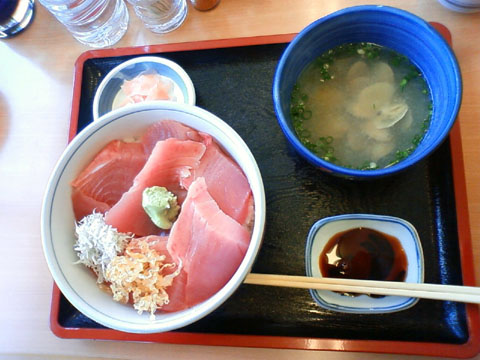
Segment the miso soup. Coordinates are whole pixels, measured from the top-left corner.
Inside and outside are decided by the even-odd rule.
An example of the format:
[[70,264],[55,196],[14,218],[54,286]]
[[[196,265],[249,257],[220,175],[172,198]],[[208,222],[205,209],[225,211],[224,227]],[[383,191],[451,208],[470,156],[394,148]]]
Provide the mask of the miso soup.
[[292,92],[290,112],[295,130],[299,138],[308,149],[327,161],[346,167],[366,170],[387,167],[399,162],[412,153],[423,137],[429,125],[432,111],[431,98],[427,84],[418,68],[405,57],[391,49],[370,43],[352,43],[342,45],[328,51],[317,58],[302,71]]

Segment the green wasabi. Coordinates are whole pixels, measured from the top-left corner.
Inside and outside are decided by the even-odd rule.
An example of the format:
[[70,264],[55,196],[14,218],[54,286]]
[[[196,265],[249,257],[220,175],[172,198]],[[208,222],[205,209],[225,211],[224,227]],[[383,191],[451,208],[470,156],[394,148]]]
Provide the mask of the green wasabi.
[[178,214],[180,209],[180,207],[177,202],[177,197],[164,187],[156,186],[155,186],[144,189],[142,196],[142,205],[145,211],[156,226],[163,229],[170,229]]

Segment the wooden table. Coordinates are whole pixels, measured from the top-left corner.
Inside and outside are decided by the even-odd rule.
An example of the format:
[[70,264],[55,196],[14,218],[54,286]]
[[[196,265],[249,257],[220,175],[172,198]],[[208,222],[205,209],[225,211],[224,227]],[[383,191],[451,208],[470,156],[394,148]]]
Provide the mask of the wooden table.
[[[50,332],[49,325],[52,280],[43,257],[40,235],[40,211],[43,194],[50,174],[67,141],[72,95],[73,70],[75,61],[81,53],[89,49],[74,40],[61,24],[54,19],[43,7],[37,4],[37,12],[33,23],[25,32],[14,38],[0,42],[0,227],[2,235],[0,242],[0,267],[2,295],[0,299],[0,358],[14,358],[57,359],[85,357],[145,359],[150,358],[201,359],[231,359],[235,358],[264,359],[327,359],[418,358],[403,356],[286,350],[172,345],[59,339]],[[120,47],[251,36],[294,33],[320,17],[344,7],[361,4],[361,1],[323,0],[222,0],[217,8],[209,12],[199,12],[190,7],[187,19],[180,28],[166,35],[154,34],[145,29],[130,7],[130,25],[125,37],[114,47]],[[480,135],[480,14],[460,14],[447,10],[436,1],[393,0],[384,2],[372,1],[367,2],[396,6],[412,12],[427,20],[441,22],[451,30],[453,45],[461,67],[464,81],[464,95],[459,118],[461,127],[465,165],[469,213],[475,262],[480,263]],[[480,269],[480,264],[476,269],[477,280]]]

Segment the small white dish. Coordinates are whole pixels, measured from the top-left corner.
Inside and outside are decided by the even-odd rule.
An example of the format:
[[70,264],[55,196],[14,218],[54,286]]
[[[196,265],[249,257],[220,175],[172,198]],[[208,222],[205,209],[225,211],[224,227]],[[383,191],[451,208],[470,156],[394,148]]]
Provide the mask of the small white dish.
[[479,12],[480,10],[480,1],[478,0],[438,0],[440,4],[447,8],[447,9],[462,13],[470,13]]
[[167,78],[173,82],[173,94],[176,102],[195,105],[196,97],[194,86],[190,78],[183,68],[174,62],[165,58],[154,56],[141,56],[126,61],[117,66],[110,71],[101,82],[95,94],[93,104],[93,117],[95,121],[107,113],[118,108],[118,104],[122,103],[125,96],[121,90],[122,83],[126,80],[131,80],[136,77],[143,74],[156,74]]
[[[319,264],[319,258],[324,248],[333,236],[341,232],[360,227],[369,228],[397,238],[404,250],[407,260],[407,269],[405,282],[420,283],[424,282],[424,261],[422,248],[417,231],[410,223],[402,219],[389,216],[365,214],[348,214],[324,218],[316,222],[312,227],[308,235],[306,249],[306,270],[307,276],[318,277],[323,277]],[[386,313],[404,310],[416,304],[419,299],[396,296],[372,297],[366,295],[348,296],[335,292],[323,290],[310,290],[313,299],[323,308],[339,312],[364,314],[373,313]]]

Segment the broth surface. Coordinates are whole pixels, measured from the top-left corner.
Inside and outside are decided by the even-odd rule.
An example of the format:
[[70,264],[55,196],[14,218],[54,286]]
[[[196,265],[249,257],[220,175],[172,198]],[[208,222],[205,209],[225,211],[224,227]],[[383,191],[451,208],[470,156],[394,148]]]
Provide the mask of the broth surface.
[[299,138],[312,152],[326,160],[348,168],[367,169],[384,168],[402,160],[412,153],[423,137],[429,125],[432,107],[428,87],[419,70],[405,57],[387,48],[369,43],[345,44],[328,51],[317,58],[302,71],[292,93],[291,106],[291,115],[295,130]]

